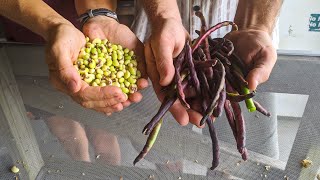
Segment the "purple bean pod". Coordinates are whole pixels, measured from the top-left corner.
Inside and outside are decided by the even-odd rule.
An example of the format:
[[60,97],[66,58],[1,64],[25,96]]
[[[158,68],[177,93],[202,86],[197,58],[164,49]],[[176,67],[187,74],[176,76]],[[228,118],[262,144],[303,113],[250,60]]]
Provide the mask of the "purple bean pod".
[[251,92],[251,93],[243,95],[238,94],[236,95],[231,95],[231,93],[227,93],[226,96],[227,99],[233,102],[239,102],[243,101],[247,99],[249,99],[255,96],[255,92]]
[[225,102],[226,98],[226,92],[224,87],[223,89],[220,93],[220,97],[218,101],[218,103],[216,107],[213,112],[213,116],[216,117],[217,117],[221,116]]
[[210,169],[213,170],[219,165],[219,145],[216,131],[214,126],[213,121],[210,116],[206,120],[208,126],[209,132],[212,142],[212,152],[213,154],[212,165]]
[[235,122],[233,111],[232,112],[230,101],[228,100],[226,100],[224,106],[225,113],[231,129],[236,140],[237,142],[237,132]]
[[256,105],[256,110],[263,114],[264,115],[268,117],[272,116],[270,115],[272,114],[261,105],[261,104],[254,100],[254,102],[253,100],[255,107]]
[[174,90],[171,94],[167,95],[164,100],[159,109],[157,113],[151,120],[144,128],[143,130],[143,134],[148,135],[149,135],[151,131],[152,131],[154,127],[160,120],[174,103],[177,99],[177,96]]
[[219,99],[220,93],[222,90],[224,86],[225,82],[225,69],[223,65],[219,60],[217,64],[217,65],[221,73],[221,76],[218,81],[218,86],[214,86],[216,87],[210,91],[213,92],[215,92],[215,96],[212,100],[209,106],[206,111],[206,115],[201,119],[200,125],[203,125],[206,119],[213,113],[213,109],[216,107],[218,99]]
[[188,43],[186,46],[186,56],[185,58],[187,62],[189,69],[191,79],[192,83],[193,84],[195,88],[197,93],[200,94],[200,83],[198,78],[197,75],[194,64],[192,56],[192,53],[191,48]]
[[240,154],[243,154],[245,150],[246,138],[245,122],[244,119],[239,103],[235,102],[231,102],[231,106],[233,110],[234,114],[236,127],[237,131],[237,147]]

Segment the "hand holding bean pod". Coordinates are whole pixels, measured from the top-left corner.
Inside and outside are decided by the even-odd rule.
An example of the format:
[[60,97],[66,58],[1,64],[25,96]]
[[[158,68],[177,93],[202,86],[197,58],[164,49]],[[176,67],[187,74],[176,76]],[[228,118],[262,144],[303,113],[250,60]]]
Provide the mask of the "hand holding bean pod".
[[[233,42],[223,38],[212,39],[208,36],[214,31],[221,27],[225,26],[232,25],[234,30],[237,30],[237,26],[232,22],[227,21],[219,23],[207,30],[203,14],[196,8],[196,14],[201,20],[202,24],[198,39],[194,40],[191,46],[187,41],[182,51],[174,62],[175,72],[174,79],[170,85],[164,88],[167,94],[158,112],[146,126],[143,131],[144,134],[156,137],[158,133],[153,133],[155,126],[178,98],[180,103],[185,105],[185,108],[190,108],[198,112],[203,115],[200,125],[207,123],[212,141],[213,154],[212,169],[216,168],[219,163],[219,148],[218,141],[213,121],[220,116],[223,109],[225,109],[228,121],[237,143],[238,150],[244,160],[247,160],[248,154],[245,143],[246,141],[245,120],[242,114],[239,102],[245,100],[248,111],[252,112],[256,110],[269,117],[270,113],[266,110],[257,102],[252,100],[256,92],[249,90],[246,78],[249,71],[242,61],[234,52]],[[140,160],[143,156],[138,156],[135,160],[134,164]],[[191,94],[184,94],[188,92],[194,92]],[[151,142],[147,141],[146,146]],[[185,89],[193,89],[193,91]],[[145,151],[143,158],[147,152]]]

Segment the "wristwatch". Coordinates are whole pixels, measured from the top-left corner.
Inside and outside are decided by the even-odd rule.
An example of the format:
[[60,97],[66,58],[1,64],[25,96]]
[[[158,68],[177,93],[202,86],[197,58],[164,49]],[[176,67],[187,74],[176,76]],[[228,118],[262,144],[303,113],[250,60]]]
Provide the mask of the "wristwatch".
[[98,8],[100,9],[91,9],[89,10],[85,13],[79,16],[79,20],[82,24],[82,25],[86,23],[90,18],[101,15],[104,16],[105,16],[115,19],[117,21],[119,21],[116,13],[108,9],[102,8]]

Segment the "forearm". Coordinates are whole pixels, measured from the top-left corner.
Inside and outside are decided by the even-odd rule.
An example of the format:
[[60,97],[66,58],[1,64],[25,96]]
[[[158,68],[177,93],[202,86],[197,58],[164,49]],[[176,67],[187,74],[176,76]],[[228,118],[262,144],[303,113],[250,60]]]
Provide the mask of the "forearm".
[[60,24],[72,24],[60,15],[56,12],[49,6],[41,0],[0,0],[0,14],[22,25],[41,36],[46,40],[48,40],[50,30]]
[[117,0],[75,0],[75,4],[78,15],[80,15],[86,12],[90,9],[106,8],[107,9],[111,10],[115,12],[117,7]]
[[159,20],[163,19],[172,18],[178,20],[176,21],[181,21],[181,17],[179,11],[176,0],[142,0],[144,8],[152,25],[153,25],[159,22]]
[[272,33],[277,17],[280,11],[281,6],[283,2],[283,0],[239,0],[239,2],[237,10],[235,17],[235,22],[239,27],[239,29],[247,29],[249,28],[262,30],[266,31],[270,34]]

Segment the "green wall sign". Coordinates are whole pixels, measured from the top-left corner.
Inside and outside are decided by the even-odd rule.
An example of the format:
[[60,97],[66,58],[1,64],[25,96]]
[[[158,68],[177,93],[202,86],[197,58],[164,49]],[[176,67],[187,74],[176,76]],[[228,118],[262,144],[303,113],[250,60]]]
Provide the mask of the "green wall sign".
[[312,14],[310,15],[309,24],[309,31],[311,31],[320,32],[320,14]]

